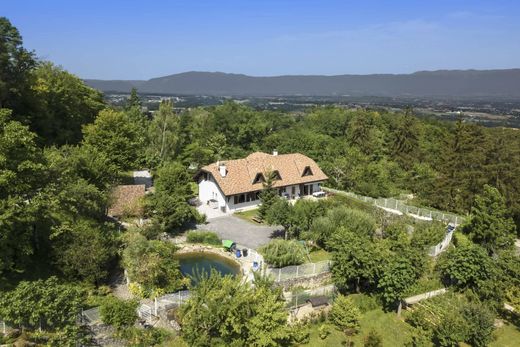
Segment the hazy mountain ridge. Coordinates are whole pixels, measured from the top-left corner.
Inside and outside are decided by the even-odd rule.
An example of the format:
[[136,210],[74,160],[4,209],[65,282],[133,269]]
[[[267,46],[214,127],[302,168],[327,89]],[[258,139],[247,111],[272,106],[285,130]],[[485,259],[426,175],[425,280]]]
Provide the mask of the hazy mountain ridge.
[[505,69],[503,70],[454,70],[420,71],[409,74],[335,75],[331,76],[317,75],[290,75],[266,77],[258,77],[239,74],[216,72],[187,72],[145,80],[100,80],[86,79],[85,82],[91,86],[106,92],[129,92],[133,86],[143,93],[198,95],[218,95],[254,96],[303,95],[328,96],[333,95],[407,97],[439,97],[443,96],[458,97],[480,97],[484,96],[501,97],[520,97],[520,69]]

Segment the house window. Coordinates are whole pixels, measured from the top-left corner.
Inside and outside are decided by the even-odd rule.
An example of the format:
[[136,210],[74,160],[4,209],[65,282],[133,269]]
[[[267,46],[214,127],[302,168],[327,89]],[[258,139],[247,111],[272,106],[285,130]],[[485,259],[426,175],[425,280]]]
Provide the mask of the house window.
[[281,187],[283,188],[279,188],[279,195],[281,195],[286,192],[286,187]]
[[291,194],[293,197],[296,193],[296,187],[294,186],[292,186],[291,190]]
[[272,172],[272,180],[280,180],[282,179],[280,174],[278,170],[276,170]]
[[266,182],[265,181],[265,179],[262,173],[257,173],[253,181],[253,184],[260,183]]
[[306,166],[303,172],[302,177],[307,176],[312,176],[313,174],[312,170],[311,170],[310,166]]

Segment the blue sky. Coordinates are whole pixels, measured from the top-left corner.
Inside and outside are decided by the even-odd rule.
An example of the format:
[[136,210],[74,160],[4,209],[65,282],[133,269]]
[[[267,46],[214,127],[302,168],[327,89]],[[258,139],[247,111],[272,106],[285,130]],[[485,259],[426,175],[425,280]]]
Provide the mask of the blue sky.
[[48,0],[42,1],[0,0],[0,15],[8,17],[22,33],[26,48],[34,49],[41,58],[50,60],[83,78],[120,79],[146,79],[186,71],[221,71],[261,76],[291,74],[339,74],[406,73],[422,70],[451,69],[484,69],[520,67],[520,1],[397,0],[377,1],[282,0],[242,1],[220,0],[190,1]]

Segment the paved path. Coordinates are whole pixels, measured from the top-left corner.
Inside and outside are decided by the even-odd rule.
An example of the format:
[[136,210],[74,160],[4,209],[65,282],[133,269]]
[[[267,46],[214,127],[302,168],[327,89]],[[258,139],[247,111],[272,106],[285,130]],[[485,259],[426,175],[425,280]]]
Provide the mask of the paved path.
[[256,225],[231,215],[222,217],[210,219],[208,220],[207,224],[198,225],[196,229],[213,231],[218,234],[220,238],[232,240],[238,244],[249,248],[256,249],[260,246],[269,242],[272,237],[278,237],[283,235],[281,226],[276,226]]

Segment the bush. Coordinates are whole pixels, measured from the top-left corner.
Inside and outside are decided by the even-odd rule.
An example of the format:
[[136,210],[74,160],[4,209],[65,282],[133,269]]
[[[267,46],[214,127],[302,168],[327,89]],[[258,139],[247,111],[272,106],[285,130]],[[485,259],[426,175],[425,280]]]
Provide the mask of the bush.
[[208,231],[189,231],[187,234],[187,241],[191,243],[199,243],[213,245],[219,245],[221,244],[221,240],[218,235],[214,232]]
[[154,346],[159,345],[164,342],[172,336],[167,330],[155,328],[145,330],[137,328],[132,327],[120,332],[119,337],[126,340],[128,346]]
[[111,325],[119,329],[124,327],[128,327],[133,325],[138,317],[136,311],[139,302],[133,300],[129,301],[120,300],[114,297],[107,297],[101,305],[100,310],[101,320],[106,324]]
[[372,330],[371,330],[368,335],[364,338],[364,347],[382,347],[382,338],[376,331]]
[[269,264],[276,267],[282,267],[301,264],[305,262],[306,252],[304,246],[296,240],[272,240],[271,242],[259,248],[259,252],[264,256],[264,260]]
[[326,324],[322,324],[318,329],[318,335],[321,340],[325,339],[330,335],[331,331],[331,330],[330,326]]

